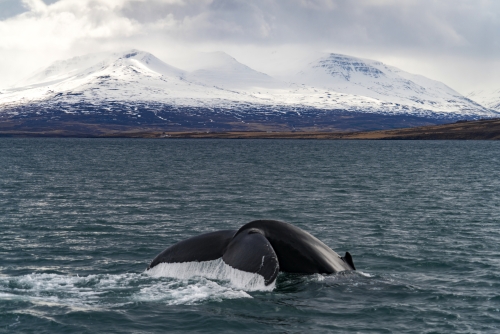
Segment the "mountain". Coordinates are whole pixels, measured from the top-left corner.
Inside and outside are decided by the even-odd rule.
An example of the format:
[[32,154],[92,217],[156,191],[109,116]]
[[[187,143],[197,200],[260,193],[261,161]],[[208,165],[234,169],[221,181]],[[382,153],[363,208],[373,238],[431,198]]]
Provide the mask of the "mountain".
[[159,128],[183,130],[198,129],[221,130],[240,129],[266,130],[283,129],[306,129],[367,130],[442,123],[460,119],[472,119],[494,117],[499,114],[472,101],[441,83],[402,71],[379,62],[341,55],[331,54],[307,65],[297,74],[284,81],[277,80],[266,74],[254,70],[222,52],[199,54],[191,71],[186,71],[169,65],[149,53],[137,49],[119,53],[93,54],[56,62],[16,87],[0,92],[0,121],[20,128],[28,126],[49,128],[71,123],[113,126],[151,126]]
[[495,111],[500,112],[500,87],[492,89],[487,89],[474,91],[468,94],[467,97],[481,104],[486,107]]
[[442,116],[450,115],[477,116],[486,117],[491,114],[489,110],[477,103],[463,96],[444,84],[419,75],[415,75],[377,61],[336,54],[330,54],[311,63],[294,77],[294,80],[311,86],[351,95],[367,97],[383,104],[379,107],[373,102],[373,107],[378,108],[382,111],[395,113],[408,112],[415,114]]
[[180,97],[182,91],[189,91],[186,86],[190,85],[183,80],[184,72],[163,62],[149,53],[136,50],[131,50],[120,54],[100,55],[90,55],[57,62],[30,78],[25,86],[12,89],[10,93],[0,97],[0,102],[21,103],[39,101],[47,102],[57,100],[72,103],[84,100],[92,102],[121,101],[130,101],[145,100],[150,101],[165,100],[171,91],[177,91],[176,97]]
[[282,88],[287,87],[285,83],[279,81],[264,73],[256,71],[245,65],[238,62],[237,60],[223,52],[213,52],[209,53],[200,53],[192,59],[195,63],[194,70],[187,74],[186,79],[194,82],[222,87],[227,89],[248,90],[259,90],[263,88]]
[[218,54],[210,59],[207,67],[188,73],[165,63],[149,53],[136,50],[132,50],[122,53],[88,55],[54,63],[46,69],[36,74],[18,87],[9,90],[0,96],[0,104],[4,107],[37,102],[44,103],[62,102],[71,104],[84,102],[94,104],[106,103],[111,101],[132,103],[141,102],[165,103],[173,106],[210,107],[215,106],[232,107],[234,103],[267,103],[259,98],[251,95],[251,89],[276,85],[272,78],[262,73],[253,70],[224,54]]

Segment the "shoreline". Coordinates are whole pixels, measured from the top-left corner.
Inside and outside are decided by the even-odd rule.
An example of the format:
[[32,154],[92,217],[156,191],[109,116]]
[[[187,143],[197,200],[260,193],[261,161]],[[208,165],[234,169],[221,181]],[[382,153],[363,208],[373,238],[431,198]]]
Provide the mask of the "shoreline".
[[0,128],[0,137],[46,137],[59,138],[63,137],[84,138],[133,138],[172,139],[176,138],[193,139],[297,139],[320,140],[500,140],[500,119],[494,119],[471,121],[459,121],[454,123],[387,130],[338,132],[316,131],[233,131],[215,132],[196,130],[198,131],[165,131],[153,128],[113,128],[95,124],[79,124],[79,128],[41,129],[4,129]]

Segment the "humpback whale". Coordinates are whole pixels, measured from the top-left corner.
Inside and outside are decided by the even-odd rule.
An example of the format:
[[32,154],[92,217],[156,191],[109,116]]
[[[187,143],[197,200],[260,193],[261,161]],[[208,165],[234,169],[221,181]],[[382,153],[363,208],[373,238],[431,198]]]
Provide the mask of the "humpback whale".
[[147,269],[151,269],[161,263],[177,263],[211,261],[221,258],[226,264],[235,269],[263,276],[266,286],[274,282],[279,272],[306,274],[330,274],[347,270],[356,270],[349,251],[342,257],[311,234],[291,224],[274,220],[257,220],[246,224],[238,230],[224,230],[202,234],[179,242],[169,247],[154,258]]

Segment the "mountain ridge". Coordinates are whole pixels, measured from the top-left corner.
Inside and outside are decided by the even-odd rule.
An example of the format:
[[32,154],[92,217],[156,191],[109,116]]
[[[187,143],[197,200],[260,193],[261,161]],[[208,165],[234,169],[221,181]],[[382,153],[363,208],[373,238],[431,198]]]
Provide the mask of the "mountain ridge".
[[[343,55],[330,54],[309,64],[288,81],[278,80],[264,73],[256,71],[223,52],[208,54],[198,70],[186,71],[167,64],[148,52],[133,49],[118,53],[87,55],[57,62],[34,75],[26,84],[4,91],[0,96],[0,119],[17,119],[36,118],[52,120],[67,118],[63,114],[86,118],[92,117],[97,123],[100,116],[102,121],[135,124],[142,124],[147,118],[151,124],[163,124],[166,128],[181,124],[195,126],[189,115],[196,115],[198,123],[208,126],[215,122],[223,122],[222,128],[243,122],[257,122],[264,123],[272,118],[278,126],[285,118],[289,127],[301,126],[314,127],[319,123],[332,127],[344,114],[362,120],[364,115],[372,115],[422,118],[422,124],[433,123],[442,123],[448,120],[490,118],[500,115],[459,94],[443,84],[426,78],[408,73],[380,62]],[[400,119],[393,126],[401,126]]]

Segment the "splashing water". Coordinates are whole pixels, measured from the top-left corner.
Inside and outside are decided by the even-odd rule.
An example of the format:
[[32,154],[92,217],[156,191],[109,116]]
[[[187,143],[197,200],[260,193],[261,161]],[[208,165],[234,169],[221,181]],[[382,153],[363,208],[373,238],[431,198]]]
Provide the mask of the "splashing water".
[[146,272],[148,274],[154,277],[170,277],[180,279],[188,279],[201,276],[209,279],[228,282],[234,288],[246,291],[272,291],[275,287],[275,281],[266,287],[264,277],[258,274],[254,274],[235,269],[223,262],[222,258],[212,261],[177,263],[161,263]]
[[225,282],[216,282],[203,277],[178,278],[154,276],[141,273],[88,275],[84,277],[53,274],[32,274],[14,277],[6,276],[0,277],[0,300],[23,301],[38,305],[65,307],[74,310],[97,309],[116,307],[137,302],[159,302],[169,305],[189,305],[207,301],[221,301],[226,299],[245,298],[252,298],[249,294],[241,289],[234,288]]

